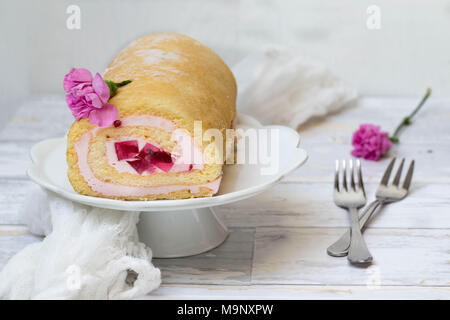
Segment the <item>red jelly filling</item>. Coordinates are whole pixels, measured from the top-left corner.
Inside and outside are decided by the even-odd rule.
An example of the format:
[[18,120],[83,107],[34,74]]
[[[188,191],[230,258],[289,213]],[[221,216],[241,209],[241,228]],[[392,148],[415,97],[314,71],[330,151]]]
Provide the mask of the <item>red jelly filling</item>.
[[158,168],[166,172],[170,171],[170,170],[174,164],[171,154],[158,148],[152,144],[146,143],[144,147],[139,151],[137,140],[129,140],[131,141],[116,142],[115,147],[118,160],[126,160],[140,175],[144,172],[153,173]]
[[115,149],[118,160],[131,159],[135,158],[139,153],[138,141],[136,140],[129,140],[131,141],[127,141],[117,142],[115,144]]

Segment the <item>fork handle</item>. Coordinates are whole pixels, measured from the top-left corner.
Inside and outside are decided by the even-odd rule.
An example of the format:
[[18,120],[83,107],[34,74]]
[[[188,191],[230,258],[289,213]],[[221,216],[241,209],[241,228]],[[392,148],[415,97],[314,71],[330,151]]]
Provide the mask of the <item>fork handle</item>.
[[364,239],[361,232],[361,227],[360,225],[358,212],[357,208],[351,207],[349,208],[351,223],[351,237],[349,251],[347,257],[350,262],[356,264],[361,264],[370,263],[373,259],[368,249]]
[[[350,246],[351,234],[350,230],[347,230],[338,240],[327,248],[327,253],[331,256],[339,257],[346,256],[348,252]],[[369,204],[361,215],[359,219],[360,227],[362,231],[363,229],[375,211],[381,204],[380,200],[375,200]]]

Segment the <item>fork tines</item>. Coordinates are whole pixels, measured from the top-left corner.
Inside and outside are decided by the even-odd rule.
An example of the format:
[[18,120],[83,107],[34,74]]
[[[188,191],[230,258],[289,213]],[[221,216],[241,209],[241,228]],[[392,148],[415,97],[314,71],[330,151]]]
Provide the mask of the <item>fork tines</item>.
[[[393,158],[386,169],[383,175],[382,179],[380,183],[381,185],[386,186],[388,185],[390,176],[396,160],[396,158]],[[415,161],[413,160],[412,160],[408,169],[402,188],[407,190],[409,189],[413,174]],[[404,164],[405,160],[404,157],[401,161],[396,174],[392,183],[392,185],[398,187],[400,182],[402,171]]]
[[[358,189],[365,193],[362,176],[360,159],[356,159],[356,169],[358,177],[357,179]],[[353,159],[349,160],[350,182],[350,186],[352,191],[356,191],[355,177],[354,172],[354,163]],[[342,186],[345,191],[349,191],[347,183],[347,165],[345,160],[342,160]],[[339,166],[340,161],[336,159],[335,181],[334,186],[336,191],[341,191],[339,185],[339,180],[340,164]]]

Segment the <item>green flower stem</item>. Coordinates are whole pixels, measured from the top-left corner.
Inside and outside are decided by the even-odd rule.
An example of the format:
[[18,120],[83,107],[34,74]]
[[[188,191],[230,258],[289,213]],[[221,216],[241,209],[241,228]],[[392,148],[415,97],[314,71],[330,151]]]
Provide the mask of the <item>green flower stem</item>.
[[105,82],[108,86],[110,90],[110,99],[114,96],[116,95],[118,88],[126,85],[132,82],[132,80],[127,80],[120,82],[115,82],[108,80],[104,80]]
[[126,80],[118,83],[116,83],[117,87],[121,87],[128,84],[132,82],[132,80]]
[[431,88],[427,88],[426,92],[424,96],[420,102],[410,115],[404,118],[403,118],[402,122],[398,125],[393,135],[388,138],[394,143],[398,143],[399,142],[398,135],[401,130],[404,126],[410,125],[412,119],[422,107],[425,103],[431,94],[432,92]]

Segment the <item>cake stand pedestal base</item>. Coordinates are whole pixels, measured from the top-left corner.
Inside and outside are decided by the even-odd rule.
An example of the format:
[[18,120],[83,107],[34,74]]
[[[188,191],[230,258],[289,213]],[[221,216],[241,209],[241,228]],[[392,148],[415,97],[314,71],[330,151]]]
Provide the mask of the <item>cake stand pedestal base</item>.
[[199,254],[210,250],[218,246],[224,242],[228,235],[228,231],[226,227],[217,217],[212,208],[200,208],[196,209],[180,210],[155,212],[141,212],[138,227],[139,239],[152,249],[153,257],[158,258],[169,258],[184,257]]

